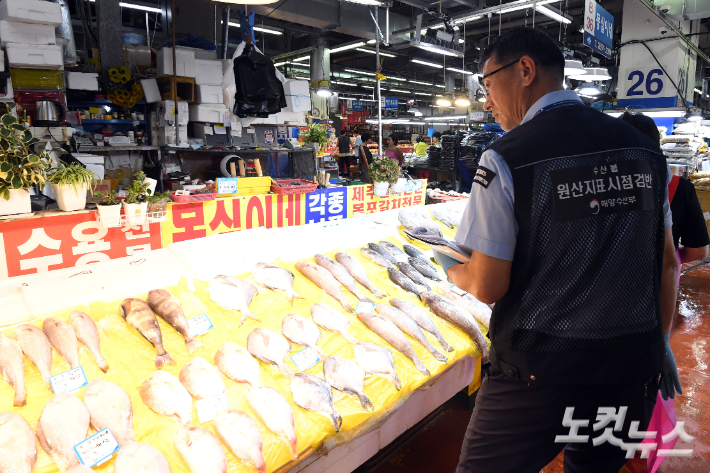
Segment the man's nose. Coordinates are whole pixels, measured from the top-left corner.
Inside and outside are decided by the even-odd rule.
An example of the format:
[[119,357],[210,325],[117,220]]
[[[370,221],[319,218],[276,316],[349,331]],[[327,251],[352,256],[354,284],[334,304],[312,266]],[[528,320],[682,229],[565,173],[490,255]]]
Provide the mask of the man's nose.
[[483,107],[485,111],[491,111],[493,107],[493,102],[490,96],[487,97]]

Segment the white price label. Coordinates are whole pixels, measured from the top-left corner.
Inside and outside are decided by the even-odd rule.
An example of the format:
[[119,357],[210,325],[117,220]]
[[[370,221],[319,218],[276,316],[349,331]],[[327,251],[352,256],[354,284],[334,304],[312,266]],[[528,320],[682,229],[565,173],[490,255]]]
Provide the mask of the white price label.
[[236,194],[238,187],[238,178],[217,178],[217,192],[219,195],[226,194]]
[[213,130],[212,125],[207,125],[204,127],[204,131],[205,135],[213,135]]
[[227,128],[222,124],[215,124],[214,127],[214,131],[216,135],[225,135],[227,132]]
[[205,423],[213,420],[217,413],[225,410],[229,410],[229,403],[225,393],[220,394],[209,398],[201,399],[196,401],[196,406],[200,423]]
[[88,382],[82,366],[78,367],[50,377],[50,383],[55,394],[59,394],[65,392],[74,392],[88,385]]
[[362,313],[372,313],[374,312],[375,304],[372,302],[363,302],[361,301],[357,303],[355,310],[355,314]]
[[215,327],[206,314],[202,314],[188,320],[188,325],[190,333],[193,337],[204,334],[210,330]]
[[229,127],[231,123],[231,118],[230,113],[228,110],[224,112],[223,119],[223,126],[225,127]]
[[103,463],[111,458],[113,454],[121,448],[113,435],[107,427],[97,433],[76,445],[73,448],[80,462],[90,468]]
[[290,358],[294,364],[295,364],[299,371],[303,371],[317,364],[321,360],[314,350],[308,347],[298,352],[290,357]]
[[454,285],[452,285],[450,289],[453,292],[462,296],[468,293]]
[[408,257],[407,255],[403,253],[398,253],[400,254],[394,255],[395,260],[399,263],[407,263],[408,261]]
[[250,134],[255,134],[255,129],[252,127],[251,127],[247,129],[247,133]]

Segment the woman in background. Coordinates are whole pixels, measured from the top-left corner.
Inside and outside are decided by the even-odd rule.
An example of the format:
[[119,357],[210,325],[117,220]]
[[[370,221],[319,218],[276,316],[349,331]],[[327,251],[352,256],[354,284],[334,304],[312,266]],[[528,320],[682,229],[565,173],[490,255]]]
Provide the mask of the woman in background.
[[387,150],[385,151],[385,155],[397,161],[400,166],[403,164],[404,159],[404,155],[401,149],[397,146],[398,142],[397,138],[390,136],[387,141]]
[[417,137],[417,143],[414,148],[414,151],[417,157],[422,157],[426,156],[426,150],[428,146],[427,145],[423,140],[423,135],[422,137],[421,135]]

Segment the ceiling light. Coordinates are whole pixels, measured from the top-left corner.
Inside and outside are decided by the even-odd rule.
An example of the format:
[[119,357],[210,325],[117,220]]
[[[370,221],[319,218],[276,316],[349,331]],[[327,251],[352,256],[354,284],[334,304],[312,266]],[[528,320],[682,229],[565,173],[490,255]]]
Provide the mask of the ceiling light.
[[374,89],[374,87],[372,86],[367,86],[363,85],[360,87],[368,89]]
[[444,85],[440,85],[434,84],[434,87],[441,88],[445,88],[445,86]]
[[512,7],[500,9],[499,11],[492,12],[498,14],[503,14],[530,8],[534,5],[538,6],[553,3],[557,0],[539,0],[536,2],[527,2],[520,4],[518,4]]
[[[463,57],[463,52],[461,52],[436,44],[429,43],[413,39],[410,41],[410,45],[414,46],[427,51],[448,56],[459,57]],[[423,36],[422,39],[427,37],[428,36]]]
[[373,39],[372,40],[368,40],[367,43],[368,44],[375,44],[377,41]]
[[436,63],[432,63],[430,62],[424,61],[417,59],[412,59],[411,62],[419,64],[426,65],[432,67],[441,69],[445,66]]
[[588,72],[584,68],[582,63],[580,60],[572,59],[565,60],[564,75],[567,76],[575,76],[584,75]]
[[585,69],[586,73],[582,75],[570,76],[571,79],[587,81],[603,81],[611,79],[607,69],[600,67],[590,67]]
[[279,0],[211,0],[214,1],[218,1],[224,3],[236,3],[244,5],[256,5],[276,3]]
[[332,81],[333,85],[334,84],[349,86],[356,87],[359,85],[352,83],[337,81]]
[[421,111],[416,107],[411,107],[408,111],[409,113],[413,113],[416,116],[421,116],[423,115]]
[[588,97],[596,97],[602,93],[600,87],[592,82],[583,82],[575,91],[578,95]]
[[[269,29],[257,26],[253,26],[253,30],[259,32],[277,35],[283,35],[283,32],[281,31]],[[238,23],[234,22],[229,22],[228,25],[234,27],[240,28],[242,26]]]
[[[121,7],[149,12],[158,13],[162,13],[162,10],[159,8],[152,7],[141,5],[125,3],[126,2],[120,2],[119,5]],[[278,0],[273,0],[276,1]]]
[[547,16],[552,19],[564,24],[570,24],[571,20],[557,11],[549,7],[538,4],[536,4],[535,9],[539,12]]
[[363,71],[352,69],[343,69],[347,72],[349,72],[362,75],[371,76],[375,76],[376,74],[371,72]]
[[445,107],[451,106],[451,101],[450,97],[442,96],[435,101],[435,102],[437,106],[447,106]]
[[688,115],[687,120],[692,122],[699,121],[703,119],[702,115],[698,114],[693,114],[689,116]]
[[430,117],[426,117],[423,119],[427,121],[440,120],[449,121],[453,120],[466,119],[468,115],[440,115],[436,116]]
[[[363,52],[371,54],[377,54],[377,52],[372,50],[367,49],[359,47],[355,49],[358,51]],[[379,55],[386,57],[396,57],[395,55],[388,53],[387,53],[380,51]]]
[[480,89],[479,89],[476,95],[476,100],[479,102],[484,103],[486,102],[486,98],[485,96]]
[[429,93],[418,92],[414,92],[414,95],[431,96],[433,95]]
[[462,107],[466,107],[470,106],[472,102],[471,101],[466,92],[467,91],[459,91],[455,94],[454,99],[454,105]]
[[330,49],[330,54],[335,53],[352,49],[355,49],[361,46],[365,45],[365,42],[357,42],[357,43],[341,46],[334,48]]
[[303,61],[310,60],[310,56],[304,56],[294,59],[293,60],[293,61],[298,62]]
[[392,80],[404,82],[407,82],[408,80],[404,78],[391,76],[387,75],[387,80]]
[[290,62],[288,61],[282,61],[284,62],[275,63],[274,66],[276,66],[276,67],[288,64],[290,64]]
[[389,89],[390,92],[405,93],[410,93],[410,91],[401,90],[397,89]]
[[447,67],[448,72],[449,71],[461,73],[465,75],[469,74],[473,74],[472,72],[461,69],[449,67]]
[[419,81],[414,80],[410,80],[411,83],[428,86],[432,86],[433,84],[431,83]]
[[343,0],[348,3],[352,3],[356,4],[374,6],[382,6],[383,4],[384,3],[378,0]]
[[465,40],[463,39],[459,39],[459,43],[461,44],[465,43]]
[[[635,112],[654,118],[678,118],[686,116],[686,109],[676,108],[675,109],[653,110],[636,110]],[[623,112],[619,111],[605,111],[605,113],[613,117],[617,117],[621,116]]]
[[324,79],[316,80],[316,94],[323,97],[329,97],[334,94],[329,87],[329,81]]

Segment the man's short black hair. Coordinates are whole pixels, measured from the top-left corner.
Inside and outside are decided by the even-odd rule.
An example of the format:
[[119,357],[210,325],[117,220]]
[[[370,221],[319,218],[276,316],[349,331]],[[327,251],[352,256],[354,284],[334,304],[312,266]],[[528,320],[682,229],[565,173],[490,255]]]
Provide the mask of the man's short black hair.
[[340,134],[341,136],[346,134],[346,132],[343,128],[341,131],[340,129]]
[[544,68],[557,75],[562,80],[564,76],[565,59],[559,47],[551,37],[539,29],[524,27],[514,27],[499,36],[485,49],[483,58],[484,62],[493,57],[499,64],[504,65],[524,56],[530,56],[539,67]]
[[440,139],[442,135],[442,133],[437,131],[438,132],[433,133],[432,138],[435,138]]
[[370,140],[372,135],[371,134],[371,133],[366,132],[361,135],[361,138],[364,143],[365,142]]
[[620,119],[628,123],[641,132],[653,140],[655,144],[660,144],[660,133],[656,124],[652,118],[640,113],[630,113],[627,111],[621,115]]

